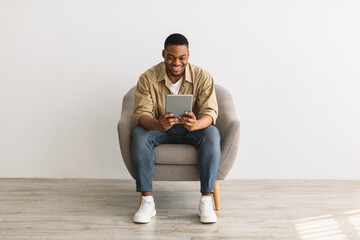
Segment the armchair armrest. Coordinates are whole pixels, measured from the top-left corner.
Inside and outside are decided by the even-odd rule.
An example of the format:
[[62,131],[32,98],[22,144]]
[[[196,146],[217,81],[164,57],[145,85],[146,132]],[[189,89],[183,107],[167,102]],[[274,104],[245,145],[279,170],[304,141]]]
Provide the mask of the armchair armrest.
[[228,118],[223,122],[221,126],[217,126],[219,130],[221,137],[221,160],[218,169],[218,179],[222,180],[226,177],[233,165],[236,159],[236,156],[238,151],[240,135],[240,122],[237,118]]
[[219,108],[219,112],[217,121],[216,126],[220,132],[221,140],[221,160],[219,165],[217,178],[222,181],[226,177],[233,165],[235,161],[239,146],[240,132],[240,122],[236,115],[236,112],[232,97],[228,91],[224,88],[222,86],[216,85],[216,92],[218,100]]
[[135,179],[134,171],[132,166],[131,153],[131,136],[135,126],[133,119],[133,114],[134,96],[135,86],[124,96],[123,100],[121,116],[117,126],[119,140],[121,152],[124,162],[131,176]]

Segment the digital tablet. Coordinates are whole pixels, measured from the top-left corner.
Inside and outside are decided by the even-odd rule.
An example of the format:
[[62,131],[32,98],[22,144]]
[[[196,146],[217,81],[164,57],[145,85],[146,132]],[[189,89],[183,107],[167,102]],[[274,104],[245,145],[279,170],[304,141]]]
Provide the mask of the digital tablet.
[[175,115],[173,116],[177,118],[180,116],[188,116],[184,113],[187,112],[185,111],[192,112],[192,101],[193,95],[167,95],[166,98],[166,108],[165,112],[168,113],[172,113]]

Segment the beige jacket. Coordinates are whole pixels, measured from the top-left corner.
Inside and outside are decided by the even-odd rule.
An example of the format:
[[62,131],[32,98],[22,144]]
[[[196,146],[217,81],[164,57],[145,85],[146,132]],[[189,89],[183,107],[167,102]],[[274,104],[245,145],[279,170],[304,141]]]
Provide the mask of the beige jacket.
[[[167,94],[171,94],[170,89],[170,85],[171,83],[167,75],[165,63],[162,62],[149,69],[141,75],[138,81],[136,89],[134,109],[133,116],[136,126],[138,126],[138,120],[143,115],[147,115],[156,119],[165,114],[166,96]],[[188,63],[185,69],[184,79],[179,91],[179,94],[193,94],[193,104],[192,108],[197,119],[204,115],[208,115],[212,117],[214,125],[216,122],[218,111],[218,106],[216,98],[214,82],[212,76],[207,72],[199,67]]]

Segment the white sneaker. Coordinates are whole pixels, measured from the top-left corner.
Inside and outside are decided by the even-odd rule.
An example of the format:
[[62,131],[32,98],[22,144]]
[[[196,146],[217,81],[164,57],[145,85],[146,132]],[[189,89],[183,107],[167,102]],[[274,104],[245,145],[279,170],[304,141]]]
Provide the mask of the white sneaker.
[[139,209],[136,213],[134,217],[134,222],[139,223],[147,223],[151,221],[151,218],[155,216],[156,214],[155,205],[154,200],[152,196],[142,196],[142,200],[141,205]]
[[202,196],[200,200],[199,211],[200,221],[203,223],[213,223],[217,221],[217,216],[213,208],[212,204],[212,200],[211,196]]

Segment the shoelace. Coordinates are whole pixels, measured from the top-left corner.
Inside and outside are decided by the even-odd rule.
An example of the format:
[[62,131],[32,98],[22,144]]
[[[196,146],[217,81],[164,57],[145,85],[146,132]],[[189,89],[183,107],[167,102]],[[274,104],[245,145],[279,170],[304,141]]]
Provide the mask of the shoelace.
[[201,211],[208,211],[212,209],[212,205],[211,201],[207,200],[201,200],[201,202],[200,207]]
[[144,199],[142,199],[142,204],[141,202],[140,210],[144,209],[146,207],[150,206],[152,202],[152,201]]

